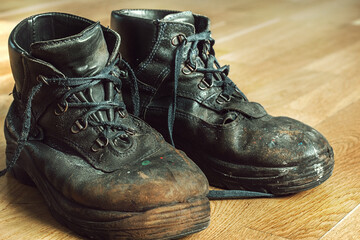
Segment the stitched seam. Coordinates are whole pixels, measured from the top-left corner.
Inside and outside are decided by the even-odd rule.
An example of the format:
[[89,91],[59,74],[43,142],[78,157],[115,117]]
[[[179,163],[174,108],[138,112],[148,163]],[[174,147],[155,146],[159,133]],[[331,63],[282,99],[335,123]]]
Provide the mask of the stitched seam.
[[83,21],[91,24],[95,23],[94,21],[88,20],[88,19],[73,15],[64,13],[53,12],[49,14],[53,14],[58,15],[71,18]]
[[157,80],[155,84],[157,86],[160,81],[161,83],[161,79],[162,80],[170,73],[170,69],[167,67],[165,67],[159,74],[157,78]]
[[36,41],[35,36],[36,36],[35,27],[35,21],[33,17],[31,20],[32,34],[32,41],[30,42],[35,42]]
[[[161,88],[156,88],[154,92],[151,93],[153,93],[149,98],[148,96],[147,101],[144,101],[145,105],[144,114],[144,118],[146,114],[146,112],[147,110],[149,105],[153,100],[153,99],[156,95],[158,91]],[[156,85],[158,85],[158,82],[161,80],[159,79],[162,74],[164,74],[166,76],[170,71],[170,69],[166,67],[166,68],[163,69],[158,76],[158,78],[156,82]]]
[[153,59],[153,58],[159,47],[167,24],[165,23],[161,24],[159,24],[160,28],[159,34],[158,35],[158,39],[157,39],[153,49],[147,60],[142,65],[136,72],[136,74],[137,74],[141,73]]
[[143,90],[147,90],[151,92],[151,93],[155,93],[156,92],[156,88],[150,86],[138,80],[138,88]]
[[[71,42],[71,41],[80,39],[84,37],[84,35],[81,35],[79,36],[66,39],[51,40],[51,42],[41,42],[41,46],[47,46],[58,45],[62,43]],[[33,46],[36,47],[36,46],[37,45]],[[93,30],[92,28],[91,31]],[[38,46],[39,48],[39,45]]]
[[157,78],[158,82],[161,78],[161,75],[165,73],[163,72],[166,72],[168,68],[166,67],[164,68],[163,69],[159,74]]
[[[50,12],[46,13],[37,15],[31,16],[21,21],[18,25],[18,26],[22,26],[24,24],[29,24],[29,20],[31,20],[32,34],[33,39],[31,39],[33,43],[35,40],[35,38],[34,38],[36,35],[34,26],[37,21],[38,20],[34,20],[39,16],[44,17],[42,16],[50,17],[55,15],[56,16],[61,16],[75,19],[83,21],[89,23],[94,23],[93,21],[77,16],[69,14],[56,12]],[[16,38],[17,40],[16,34],[18,34],[18,32],[15,32],[14,34],[15,42],[16,46],[17,44]]]
[[180,13],[180,11],[169,10],[159,9],[150,9],[152,10],[146,9],[142,9],[139,8],[135,9],[129,9],[115,10],[114,12],[119,15],[122,15],[134,17],[139,17],[137,16],[127,15],[130,14],[132,13],[130,12],[144,12],[142,11],[151,12],[158,12],[171,14],[172,13]]
[[[234,122],[234,124],[225,124],[227,125],[213,124],[209,123],[202,119],[192,115],[181,112],[177,110],[175,114],[189,120],[194,120],[198,122],[200,121],[202,123],[201,126],[203,128],[220,130],[223,131],[229,129],[233,129],[237,127],[238,126],[238,122],[242,120],[239,118],[237,118]],[[152,111],[161,112],[167,114],[167,109],[156,107],[150,107],[149,106],[148,111]]]
[[[94,21],[88,20],[88,19],[73,15],[64,13],[52,12],[50,12],[46,14],[40,14],[40,16],[52,17],[53,15],[58,16],[66,17],[72,19],[74,19],[91,24],[95,23]],[[35,26],[38,21],[34,19],[36,18],[33,16],[23,21],[31,19],[32,27],[33,37],[32,42],[36,42],[37,41],[35,38],[36,35],[35,30]]]

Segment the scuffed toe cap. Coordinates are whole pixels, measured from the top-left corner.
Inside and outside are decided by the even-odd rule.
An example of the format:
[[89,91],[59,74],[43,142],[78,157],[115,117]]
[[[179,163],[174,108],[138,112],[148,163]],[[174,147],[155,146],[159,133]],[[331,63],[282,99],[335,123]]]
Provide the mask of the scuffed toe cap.
[[304,164],[306,165],[306,162],[312,162],[317,159],[320,161],[320,156],[326,154],[331,147],[325,137],[316,130],[305,124],[293,119],[285,117],[275,117],[270,120],[264,134],[264,150],[265,154],[264,159],[271,159],[270,163],[275,167],[288,166],[296,166]]
[[[99,209],[126,211],[141,211],[160,206],[174,203],[185,202],[189,199],[206,196],[208,189],[208,182],[206,178],[199,168],[182,152],[173,148],[168,145],[162,145],[165,146],[146,158],[125,164],[123,168],[110,173],[103,172],[95,169],[78,157],[65,155],[62,153],[53,154],[51,158],[43,155],[44,159],[47,163],[44,170],[46,176],[56,189],[69,199],[82,205]],[[58,163],[60,160],[62,164],[61,168]],[[48,150],[47,154],[51,154]]]

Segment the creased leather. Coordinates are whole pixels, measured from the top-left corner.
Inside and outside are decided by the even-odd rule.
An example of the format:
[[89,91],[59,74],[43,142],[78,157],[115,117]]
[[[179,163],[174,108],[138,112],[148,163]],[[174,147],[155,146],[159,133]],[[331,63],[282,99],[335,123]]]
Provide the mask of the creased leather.
[[[54,113],[60,98],[69,90],[65,87],[53,85],[46,86],[45,82],[32,101],[32,129],[40,128],[43,134],[43,138],[36,138],[35,133],[31,132],[25,149],[30,153],[32,162],[19,159],[17,165],[27,170],[30,164],[34,164],[51,186],[55,187],[60,194],[77,203],[97,209],[103,209],[127,211],[141,211],[164,204],[183,202],[192,197],[205,196],[208,191],[208,182],[198,167],[181,152],[168,145],[161,136],[143,121],[125,112],[125,117],[117,120],[127,127],[135,129],[134,135],[111,140],[105,148],[97,152],[91,151],[91,147],[101,134],[102,128],[90,126],[76,134],[71,132],[72,125],[85,114],[87,108],[70,108],[60,116]],[[29,17],[18,24],[12,32],[9,39],[10,61],[16,84],[14,93],[16,97],[6,118],[6,127],[11,139],[18,139],[21,132],[23,110],[31,89],[39,84],[38,76],[42,75],[48,78],[64,78],[82,74],[91,75],[101,71],[105,64],[117,61],[120,42],[120,38],[117,33],[92,21],[68,14],[56,13],[46,13]],[[102,101],[108,96],[113,99],[116,91],[109,91],[110,85],[100,83],[69,98],[68,101]],[[48,40],[53,42],[65,38],[66,44],[52,48],[45,48],[47,58],[38,52],[40,59],[32,55],[30,44],[35,49],[38,44],[44,46]],[[81,44],[84,39],[89,48],[68,51],[69,46]],[[92,117],[101,121],[111,119],[104,113]],[[57,59],[57,53],[71,54],[68,58]],[[101,59],[92,55],[93,49]],[[90,68],[82,67],[89,62]],[[69,71],[63,67],[68,67],[75,71]],[[117,94],[120,102],[121,95]],[[54,64],[47,61],[56,61]],[[69,66],[75,64],[74,68]],[[84,54],[88,51],[89,55]]]
[[[318,159],[320,153],[332,152],[330,145],[322,135],[312,128],[296,120],[284,117],[273,117],[267,114],[264,108],[258,103],[245,101],[235,90],[229,101],[218,102],[222,88],[216,86],[200,89],[199,85],[204,77],[202,73],[196,71],[186,76],[180,69],[177,93],[177,107],[173,133],[175,145],[186,152],[205,172],[213,166],[229,163],[245,166],[282,167],[300,165],[306,166],[308,159]],[[127,10],[116,11],[112,13],[111,27],[123,35],[125,44],[127,37],[126,33],[130,31],[122,21],[139,26],[145,25],[148,29],[151,18],[155,35],[150,38],[141,38],[145,46],[149,46],[150,40],[152,44],[150,49],[144,50],[149,54],[145,57],[132,45],[131,52],[124,43],[122,50],[123,56],[142,56],[142,60],[133,64],[139,80],[142,113],[141,117],[161,133],[170,141],[168,133],[168,108],[173,97],[174,81],[174,72],[179,70],[174,68],[175,55],[177,47],[172,44],[171,40],[180,34],[187,36],[205,31],[209,29],[210,22],[208,18],[194,14],[194,25],[187,22],[175,21],[172,17],[167,20],[165,16],[169,14],[173,16],[180,13],[175,11],[139,10]],[[186,59],[191,43],[186,43],[181,68],[186,64]],[[135,40],[142,30],[140,27],[136,30],[132,29],[131,38]],[[153,87],[156,91],[146,91],[145,86]],[[331,153],[326,160],[331,168]],[[203,61],[197,56],[196,60],[201,66]],[[233,173],[225,172],[221,174],[230,175]],[[128,99],[125,93],[124,99]]]
[[106,66],[109,56],[105,39],[99,23],[91,25],[78,34],[63,38],[52,39],[35,42],[30,45],[30,53],[33,57],[41,59],[51,64],[68,77],[83,77],[96,75]]

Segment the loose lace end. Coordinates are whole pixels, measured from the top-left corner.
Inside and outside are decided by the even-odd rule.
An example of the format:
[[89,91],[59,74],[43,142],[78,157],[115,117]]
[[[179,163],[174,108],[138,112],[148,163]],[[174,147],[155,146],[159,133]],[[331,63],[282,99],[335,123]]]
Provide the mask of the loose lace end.
[[0,171],[0,177],[4,176],[8,171],[8,168],[6,168]]
[[236,190],[210,190],[207,196],[210,200],[230,199],[239,199],[258,198],[270,198],[275,197],[275,195],[268,193],[256,192],[252,191]]

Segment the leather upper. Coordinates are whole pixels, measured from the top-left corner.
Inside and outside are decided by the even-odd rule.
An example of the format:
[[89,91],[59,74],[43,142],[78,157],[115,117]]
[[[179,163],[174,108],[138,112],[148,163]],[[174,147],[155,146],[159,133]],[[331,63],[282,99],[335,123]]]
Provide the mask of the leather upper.
[[[99,126],[85,126],[81,121],[89,109],[85,107],[68,107],[60,100],[72,87],[45,83],[50,78],[53,84],[58,79],[72,79],[76,82],[76,77],[94,77],[98,83],[68,97],[66,101],[73,104],[94,103],[108,101],[117,103],[122,101],[121,93],[112,82],[97,81],[95,77],[104,78],[102,70],[117,61],[120,38],[115,32],[96,23],[76,16],[59,13],[47,13],[29,17],[18,24],[12,32],[9,39],[10,61],[16,84],[15,99],[6,119],[6,125],[11,135],[18,139],[21,131],[22,114],[28,101],[32,96],[32,129],[28,147],[32,153],[38,167],[55,188],[67,197],[81,204],[97,208],[131,211],[141,211],[158,205],[184,201],[189,198],[206,194],[208,186],[207,180],[195,164],[182,153],[176,150],[164,141],[162,137],[144,122],[123,110],[121,114],[112,109],[98,111],[88,116],[91,121],[99,123]],[[109,140],[108,144],[100,141],[105,127],[101,126],[101,122],[112,122],[134,131]],[[92,151],[94,144],[104,144],[105,147]],[[34,93],[34,89],[43,81],[41,89]],[[108,130],[108,135],[116,134],[116,130]],[[19,160],[19,164],[25,164]]]
[[[200,165],[199,160],[239,164],[252,166],[279,167],[298,165],[308,159],[315,158],[321,153],[327,152],[330,147],[327,141],[319,132],[300,122],[286,117],[273,117],[267,114],[263,107],[259,103],[246,101],[239,91],[235,90],[229,101],[219,98],[223,89],[222,87],[204,85],[203,81],[205,74],[196,70],[190,73],[184,73],[183,69],[187,64],[189,52],[193,43],[189,42],[185,44],[182,59],[181,69],[174,69],[174,63],[178,46],[172,42],[175,37],[181,35],[187,37],[209,30],[209,21],[206,17],[194,14],[194,25],[187,22],[181,22],[166,19],[167,14],[177,14],[181,12],[155,10],[121,10],[112,12],[111,27],[120,33],[123,37],[122,53],[124,57],[131,55],[138,56],[135,38],[140,38],[144,46],[152,45],[150,49],[144,50],[149,54],[145,57],[141,55],[140,62],[133,61],[135,72],[139,80],[142,100],[142,117],[168,139],[168,110],[174,94],[174,71],[180,71],[177,89],[176,115],[173,133],[175,145],[186,152]],[[154,35],[142,38],[142,26],[136,31],[128,26],[142,25],[146,30],[152,26]],[[201,57],[202,51],[199,47],[195,61],[199,67],[204,67],[205,63]],[[126,43],[131,42],[132,46],[128,48]],[[128,101],[126,96],[124,101]]]
[[56,36],[54,39],[39,41],[35,42],[30,45],[30,55],[34,57],[50,63],[65,75],[69,77],[85,77],[99,74],[103,68],[107,65],[109,58],[109,53],[107,49],[107,45],[102,32],[100,23],[94,23],[79,33],[71,36],[58,39]]

